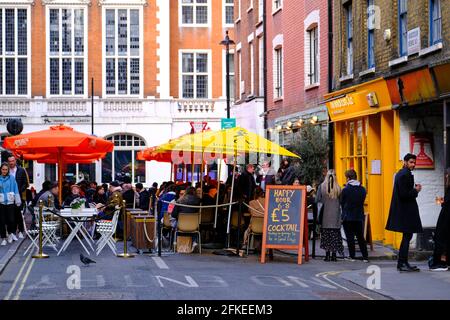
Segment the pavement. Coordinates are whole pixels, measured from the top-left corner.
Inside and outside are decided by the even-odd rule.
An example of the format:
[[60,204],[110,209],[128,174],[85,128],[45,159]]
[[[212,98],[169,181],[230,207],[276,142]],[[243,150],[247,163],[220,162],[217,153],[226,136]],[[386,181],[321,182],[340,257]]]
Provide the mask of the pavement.
[[22,244],[25,239],[18,239],[18,241],[13,241],[10,245],[9,243],[5,246],[0,246],[0,275],[1,275],[3,271],[10,261],[14,256],[19,248]]
[[[59,256],[50,248],[46,247],[44,252],[50,255],[49,259],[36,260],[31,258],[32,254],[22,255],[30,241],[26,239],[23,244],[16,243],[5,251],[10,255],[16,249],[0,276],[0,299],[9,300],[32,300],[39,299],[62,300],[259,300],[389,300],[432,299],[450,300],[450,272],[433,273],[427,269],[426,262],[415,262],[422,268],[421,272],[410,274],[401,274],[396,269],[396,261],[393,261],[389,248],[375,246],[376,250],[372,251],[369,264],[358,261],[325,262],[318,256],[322,254],[318,249],[316,259],[312,259],[300,266],[296,264],[296,258],[285,252],[275,251],[274,260],[262,265],[259,261],[259,256],[254,254],[242,258],[213,255],[213,250],[203,250],[202,254],[178,254],[163,252],[162,257],[152,254],[137,255],[131,259],[121,259],[114,256],[108,247],[98,256],[89,256],[97,262],[87,267],[80,262],[80,253],[84,251],[77,241],[72,242],[67,251]],[[117,251],[122,253],[123,243],[117,242]],[[129,252],[137,252],[130,245]]]

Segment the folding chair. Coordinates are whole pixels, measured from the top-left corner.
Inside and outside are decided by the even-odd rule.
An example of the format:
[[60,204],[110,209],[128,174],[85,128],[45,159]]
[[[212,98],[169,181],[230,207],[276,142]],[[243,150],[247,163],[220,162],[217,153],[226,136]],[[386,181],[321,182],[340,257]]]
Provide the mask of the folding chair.
[[[56,245],[59,241],[59,240],[56,236],[56,232],[59,227],[59,222],[57,221],[44,221],[45,212],[43,212],[42,232],[43,234],[43,246],[48,244],[51,247],[57,252],[58,252]],[[34,208],[34,215],[35,215],[37,230],[38,235],[39,233],[39,208]],[[47,216],[50,215],[47,212]]]
[[201,235],[199,230],[200,220],[200,213],[183,213],[179,215],[178,220],[177,229],[175,232],[174,250],[176,253],[176,246],[178,235],[178,233],[197,234],[198,234],[198,240],[199,252],[201,255]]
[[251,223],[251,231],[249,235],[249,240],[247,244],[247,250],[246,254],[248,255],[250,244],[252,243],[252,239],[254,242],[254,236],[258,235],[263,235],[264,225],[264,218],[262,217],[252,217],[251,220],[250,225]]
[[120,212],[120,209],[115,211],[113,217],[111,221],[107,220],[101,220],[96,223],[97,232],[100,233],[101,236],[97,243],[96,255],[98,256],[107,244],[115,255],[117,254],[114,239],[113,241],[113,236],[116,230],[117,225]]
[[171,248],[172,242],[173,229],[172,226],[170,219],[171,215],[167,212],[165,212],[163,218],[163,222],[161,226],[162,229],[161,232],[162,235],[162,230],[168,230],[169,234],[169,248]]
[[[35,249],[39,249],[38,238],[39,240],[39,230],[35,229],[29,229],[27,226],[24,213],[22,213],[24,230],[26,234],[31,241],[30,245],[28,246],[23,255],[24,256],[27,254],[30,249],[32,249],[33,246],[37,248]],[[24,212],[26,211],[25,209]]]

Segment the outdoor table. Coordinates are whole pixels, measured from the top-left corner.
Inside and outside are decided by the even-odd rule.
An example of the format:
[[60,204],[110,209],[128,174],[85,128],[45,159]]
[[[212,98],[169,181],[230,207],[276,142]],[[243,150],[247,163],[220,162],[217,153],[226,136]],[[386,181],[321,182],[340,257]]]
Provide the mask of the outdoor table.
[[[89,233],[84,226],[84,222],[98,213],[95,208],[84,208],[81,212],[77,213],[73,213],[70,208],[67,209],[61,209],[60,215],[64,218],[70,218],[77,221],[70,221],[64,220],[72,231],[61,247],[57,255],[60,256],[61,252],[65,251],[75,237],[76,237],[89,256],[90,252],[85,245],[82,240],[83,238],[94,252],[95,250],[93,246],[94,241]],[[78,235],[79,231],[81,235],[81,239]],[[74,224],[72,226],[71,222]]]

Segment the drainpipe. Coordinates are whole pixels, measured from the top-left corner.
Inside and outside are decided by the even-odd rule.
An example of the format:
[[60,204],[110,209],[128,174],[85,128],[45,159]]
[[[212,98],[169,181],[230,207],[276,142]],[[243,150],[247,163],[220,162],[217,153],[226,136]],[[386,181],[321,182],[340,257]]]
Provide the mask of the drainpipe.
[[268,102],[267,97],[268,93],[267,74],[267,6],[266,1],[264,1],[263,10],[263,41],[264,45],[263,52],[263,72],[264,94],[264,127],[265,137],[270,140],[271,137],[269,136],[268,127]]
[[[330,94],[333,90],[332,81],[333,83],[333,14],[332,16],[333,8],[333,0],[328,0],[328,91]],[[334,168],[334,124],[329,122],[328,127],[328,143],[329,147],[328,162],[328,168]]]

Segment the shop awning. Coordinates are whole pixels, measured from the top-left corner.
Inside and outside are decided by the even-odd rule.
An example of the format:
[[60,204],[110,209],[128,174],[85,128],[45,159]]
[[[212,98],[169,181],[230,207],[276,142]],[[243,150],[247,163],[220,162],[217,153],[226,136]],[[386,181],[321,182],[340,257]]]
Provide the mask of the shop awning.
[[437,66],[433,67],[434,74],[438,88],[439,95],[442,97],[446,97],[450,96],[450,63],[446,63],[448,64],[444,64]]

